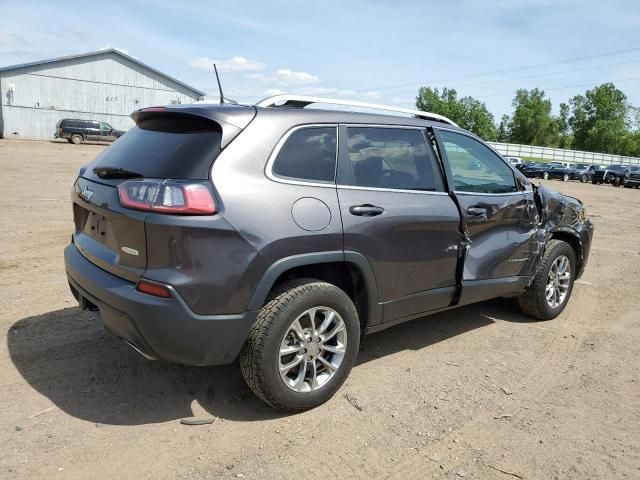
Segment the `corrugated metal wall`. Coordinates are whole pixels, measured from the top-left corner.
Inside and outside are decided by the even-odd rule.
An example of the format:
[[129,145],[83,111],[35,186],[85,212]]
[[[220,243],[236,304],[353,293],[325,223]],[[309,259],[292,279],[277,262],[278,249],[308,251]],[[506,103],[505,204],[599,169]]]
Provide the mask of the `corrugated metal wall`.
[[110,123],[115,128],[125,130],[134,126],[128,114],[137,109],[149,106],[177,103],[190,103],[199,98],[197,94],[172,80],[112,52],[106,52],[102,55],[72,59],[0,73],[1,114],[0,131],[6,138],[52,139],[57,121],[64,118],[76,118],[93,119]]

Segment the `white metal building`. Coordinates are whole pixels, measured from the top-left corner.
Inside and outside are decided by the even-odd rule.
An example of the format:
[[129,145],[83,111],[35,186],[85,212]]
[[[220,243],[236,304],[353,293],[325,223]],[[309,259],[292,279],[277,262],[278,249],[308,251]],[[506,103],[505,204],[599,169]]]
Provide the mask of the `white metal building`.
[[190,103],[203,97],[204,93],[141,62],[115,49],[109,49],[100,51],[0,68],[0,138],[52,139],[57,121],[64,118],[92,119],[109,123],[116,129],[127,130],[134,125],[128,115],[135,110],[150,106],[177,103]]

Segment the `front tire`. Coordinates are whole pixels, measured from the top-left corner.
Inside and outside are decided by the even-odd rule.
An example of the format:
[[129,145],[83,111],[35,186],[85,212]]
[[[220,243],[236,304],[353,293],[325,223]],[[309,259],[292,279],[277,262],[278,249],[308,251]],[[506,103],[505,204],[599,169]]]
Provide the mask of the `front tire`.
[[586,174],[585,176],[584,173],[580,178],[580,182],[582,183],[586,183],[588,179]]
[[569,178],[569,175],[568,174],[564,174],[563,176],[563,180],[564,182],[568,182]]
[[549,176],[548,172],[544,172],[543,174],[543,178],[544,180],[548,180]]
[[575,254],[572,248],[568,243],[558,240],[550,240],[546,246],[544,254],[537,269],[531,284],[518,298],[519,306],[523,313],[540,320],[549,320],[557,317],[565,308],[571,295],[576,272],[577,272]]
[[278,410],[301,411],[315,407],[330,399],[346,380],[358,353],[360,337],[360,324],[357,311],[351,299],[340,289],[332,284],[312,279],[298,279],[284,283],[274,291],[260,311],[240,355],[241,370],[246,383],[261,400]]

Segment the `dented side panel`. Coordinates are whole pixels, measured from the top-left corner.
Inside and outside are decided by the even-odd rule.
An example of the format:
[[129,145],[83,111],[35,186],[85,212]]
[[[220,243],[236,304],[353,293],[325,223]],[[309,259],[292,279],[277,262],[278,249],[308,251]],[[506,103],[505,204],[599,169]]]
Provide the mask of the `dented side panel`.
[[525,195],[526,192],[518,192],[507,195],[484,195],[456,192],[461,212],[464,218],[470,241],[469,249],[464,264],[462,280],[483,280],[525,275],[530,274],[535,257],[535,241],[538,217],[532,195]]

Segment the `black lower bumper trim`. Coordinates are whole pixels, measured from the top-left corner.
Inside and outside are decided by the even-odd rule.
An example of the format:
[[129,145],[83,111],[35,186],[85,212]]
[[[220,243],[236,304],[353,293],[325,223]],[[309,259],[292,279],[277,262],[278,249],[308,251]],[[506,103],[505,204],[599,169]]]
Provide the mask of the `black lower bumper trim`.
[[65,249],[65,265],[70,286],[75,296],[96,307],[105,329],[131,344],[145,356],[190,365],[218,365],[231,363],[237,356],[255,320],[257,312],[253,311],[229,315],[202,315],[194,313],[174,289],[170,287],[172,298],[166,299],[145,294],[135,290],[135,284],[106,272],[85,259],[73,244]]

